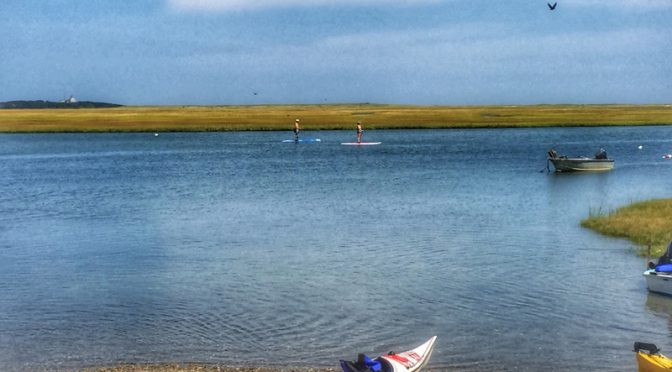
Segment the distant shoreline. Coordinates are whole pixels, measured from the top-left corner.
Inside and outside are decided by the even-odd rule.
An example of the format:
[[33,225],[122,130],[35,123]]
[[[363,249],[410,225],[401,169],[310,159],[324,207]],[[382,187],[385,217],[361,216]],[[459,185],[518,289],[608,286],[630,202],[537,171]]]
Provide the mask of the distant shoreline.
[[423,106],[367,104],[335,104],[331,105],[262,105],[240,106],[126,106],[109,108],[45,109],[0,109],[0,132],[7,133],[115,132],[196,132],[219,131],[291,131],[296,117],[301,120],[302,130],[352,130],[357,121],[362,121],[365,130],[380,129],[502,128],[661,125],[672,125],[672,105],[541,105],[519,106]]
[[107,108],[122,107],[122,105],[118,104],[102,102],[84,101],[76,101],[72,96],[70,99],[62,101],[29,100],[23,100],[0,102],[0,109],[7,110],[41,109],[69,109],[92,108]]

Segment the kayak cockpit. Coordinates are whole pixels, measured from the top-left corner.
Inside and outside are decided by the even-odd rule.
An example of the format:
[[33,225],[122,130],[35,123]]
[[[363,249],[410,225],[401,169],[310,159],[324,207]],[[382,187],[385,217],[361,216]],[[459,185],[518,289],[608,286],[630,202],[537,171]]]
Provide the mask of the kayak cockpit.
[[345,372],[393,372],[394,368],[390,364],[389,362],[382,358],[372,359],[364,354],[359,354],[357,361],[353,361],[355,362],[341,360],[340,362],[342,370]]

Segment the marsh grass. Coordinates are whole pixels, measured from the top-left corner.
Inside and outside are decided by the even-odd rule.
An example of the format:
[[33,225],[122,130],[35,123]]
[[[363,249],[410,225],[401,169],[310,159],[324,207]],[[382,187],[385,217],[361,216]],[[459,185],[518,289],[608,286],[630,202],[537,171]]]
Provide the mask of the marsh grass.
[[591,210],[588,218],[582,221],[581,225],[606,235],[616,237],[623,237],[629,239],[639,246],[637,253],[643,256],[647,254],[648,244],[652,245],[651,255],[656,256],[661,255],[672,238],[672,199],[657,199],[647,201],[637,202],[613,211]]
[[422,106],[359,104],[330,105],[269,105],[247,106],[130,106],[115,108],[85,109],[0,109],[0,132],[142,132],[165,131],[210,131],[291,130],[295,118],[300,118],[303,130],[322,130],[353,129],[356,121],[362,121],[366,129],[459,128],[492,128],[525,127],[626,125],[672,125],[672,105],[546,105],[524,106]]

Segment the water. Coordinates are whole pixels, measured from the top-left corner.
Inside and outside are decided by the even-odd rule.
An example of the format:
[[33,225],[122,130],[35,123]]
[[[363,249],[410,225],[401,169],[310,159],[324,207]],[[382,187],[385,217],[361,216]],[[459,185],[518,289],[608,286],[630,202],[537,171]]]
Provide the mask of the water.
[[[357,352],[376,354],[413,347],[435,334],[440,336],[429,367],[454,371],[634,371],[633,341],[654,342],[672,354],[672,299],[648,294],[642,276],[644,261],[632,254],[629,241],[604,237],[578,226],[590,211],[606,211],[637,200],[671,196],[672,162],[660,158],[672,150],[671,127],[546,129],[367,131],[364,140],[384,142],[381,146],[347,147],[338,144],[353,139],[350,132],[318,132],[322,144],[281,144],[292,132],[123,134],[0,135],[0,370],[68,369],[126,362],[159,362],[172,361],[283,366],[336,366],[338,358],[355,358]],[[613,172],[589,174],[546,174],[545,155],[550,146],[567,155],[591,155],[602,145],[617,162]]]

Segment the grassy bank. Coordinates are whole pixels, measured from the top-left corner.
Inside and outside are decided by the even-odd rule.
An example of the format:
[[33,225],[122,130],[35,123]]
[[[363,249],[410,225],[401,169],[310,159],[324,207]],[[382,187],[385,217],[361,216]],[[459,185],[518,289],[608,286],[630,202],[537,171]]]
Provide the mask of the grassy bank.
[[591,213],[589,217],[581,222],[582,226],[590,228],[608,236],[628,238],[639,246],[639,255],[646,255],[648,243],[652,243],[652,255],[657,256],[661,255],[672,237],[672,199],[657,199],[648,201],[638,202],[618,209],[608,213]]
[[233,131],[256,130],[291,130],[294,118],[300,118],[304,130],[352,129],[357,121],[363,121],[365,129],[428,128],[486,128],[568,126],[637,125],[663,125],[672,124],[672,105],[546,105],[524,106],[416,106],[361,104],[345,104],[341,105],[272,105],[250,106],[175,106],[129,107],[94,109],[0,109],[0,132],[97,132],[120,131]]

